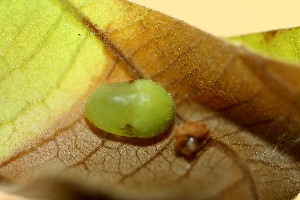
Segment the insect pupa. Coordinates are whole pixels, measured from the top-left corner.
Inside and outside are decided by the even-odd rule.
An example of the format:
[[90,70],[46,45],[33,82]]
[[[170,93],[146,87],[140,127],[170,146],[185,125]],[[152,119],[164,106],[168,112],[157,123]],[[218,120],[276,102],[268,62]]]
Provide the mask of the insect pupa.
[[174,112],[174,104],[171,97],[163,87],[157,83],[150,80],[140,79],[138,80],[108,84],[100,87],[89,97],[85,106],[85,115],[89,121],[99,128],[107,132],[120,136],[144,138],[148,138],[157,136],[165,130],[173,120]]
[[208,127],[205,123],[198,121],[196,122],[189,122],[183,123],[176,129],[175,136],[175,143],[176,151],[177,153],[186,157],[190,157],[194,155],[200,150],[204,147],[207,142],[209,137],[208,137],[210,132]]

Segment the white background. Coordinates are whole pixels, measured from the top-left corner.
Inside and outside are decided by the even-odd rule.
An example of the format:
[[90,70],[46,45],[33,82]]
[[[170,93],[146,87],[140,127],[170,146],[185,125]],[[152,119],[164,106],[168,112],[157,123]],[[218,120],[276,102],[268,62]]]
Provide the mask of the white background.
[[296,26],[300,26],[300,0],[130,0],[132,1],[160,11],[164,13],[185,21],[203,30],[219,36],[229,36],[276,29],[283,28],[287,28]]

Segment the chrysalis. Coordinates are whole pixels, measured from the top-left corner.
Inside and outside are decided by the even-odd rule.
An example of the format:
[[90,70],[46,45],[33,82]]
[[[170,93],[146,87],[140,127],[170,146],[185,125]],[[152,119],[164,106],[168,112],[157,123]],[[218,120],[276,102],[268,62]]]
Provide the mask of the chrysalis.
[[99,88],[89,97],[85,107],[85,114],[88,120],[100,129],[113,134],[120,136],[144,138],[148,138],[156,136],[163,132],[173,120],[174,112],[174,105],[171,97],[161,85],[150,80],[141,80],[125,82],[121,82],[105,85]]
[[208,140],[209,130],[208,126],[204,123],[199,121],[195,122],[187,122],[180,125],[176,130],[175,135],[175,139],[176,151],[180,154],[184,156],[189,157],[195,154],[201,149],[202,149],[207,142]]

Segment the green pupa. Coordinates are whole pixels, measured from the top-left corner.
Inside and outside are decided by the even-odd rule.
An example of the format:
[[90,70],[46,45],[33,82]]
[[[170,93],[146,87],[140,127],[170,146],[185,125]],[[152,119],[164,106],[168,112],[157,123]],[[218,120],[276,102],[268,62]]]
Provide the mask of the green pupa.
[[139,79],[139,80],[124,82],[119,82],[105,85],[100,87],[89,97],[85,106],[85,114],[88,120],[101,130],[120,136],[143,138],[149,138],[157,136],[165,130],[173,120],[174,114],[174,104],[171,97],[162,86],[157,83],[150,80]]

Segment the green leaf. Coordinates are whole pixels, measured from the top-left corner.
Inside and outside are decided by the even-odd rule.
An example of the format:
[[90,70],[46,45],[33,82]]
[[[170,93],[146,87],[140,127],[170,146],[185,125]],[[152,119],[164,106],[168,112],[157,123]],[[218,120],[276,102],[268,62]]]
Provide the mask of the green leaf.
[[88,32],[84,25],[72,14],[64,11],[62,6],[58,6],[56,2],[48,1],[44,0],[40,1],[33,0],[25,1],[10,1],[1,1],[0,8],[0,24],[1,30],[0,61],[0,89],[1,93],[0,102],[0,131],[1,135],[0,140],[0,159],[6,158],[26,143],[38,137],[45,130],[50,128],[59,117],[69,112],[74,103],[78,101],[81,96],[86,93],[95,78],[100,75],[106,63],[106,59],[103,53],[103,44],[97,42],[96,38]]
[[251,34],[242,36],[238,36],[230,38],[229,40],[239,43],[243,44],[247,47],[253,51],[272,58],[281,60],[293,63],[300,63],[300,39],[299,41],[300,35],[300,30],[299,26],[294,28],[277,30],[267,32]]

